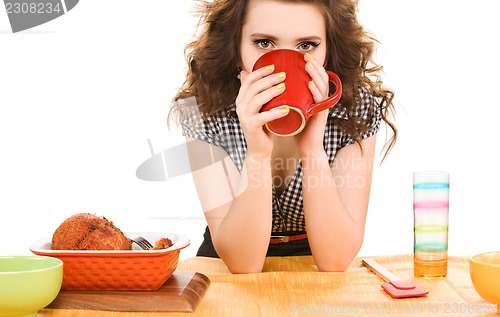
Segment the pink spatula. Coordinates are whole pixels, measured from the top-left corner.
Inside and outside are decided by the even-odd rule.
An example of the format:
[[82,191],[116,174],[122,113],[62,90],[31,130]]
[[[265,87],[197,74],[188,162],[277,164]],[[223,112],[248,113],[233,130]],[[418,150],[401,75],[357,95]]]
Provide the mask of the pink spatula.
[[367,267],[372,271],[378,276],[388,283],[381,285],[384,290],[393,298],[403,298],[425,296],[430,292],[421,286],[407,281],[403,281],[376,262],[375,260],[371,259],[362,259],[363,265]]

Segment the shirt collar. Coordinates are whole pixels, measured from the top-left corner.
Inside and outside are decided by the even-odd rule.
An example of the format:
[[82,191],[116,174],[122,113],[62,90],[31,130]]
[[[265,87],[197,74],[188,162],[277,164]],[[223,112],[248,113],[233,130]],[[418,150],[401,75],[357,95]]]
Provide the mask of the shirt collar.
[[[349,119],[348,115],[347,110],[346,108],[342,106],[343,105],[339,103],[329,109],[329,117],[330,117],[347,120]],[[228,107],[226,111],[226,115],[230,117],[236,114],[236,105],[233,103]]]
[[348,115],[347,110],[342,104],[339,103],[331,108],[330,108],[329,112],[329,116],[335,118],[347,120],[349,119]]

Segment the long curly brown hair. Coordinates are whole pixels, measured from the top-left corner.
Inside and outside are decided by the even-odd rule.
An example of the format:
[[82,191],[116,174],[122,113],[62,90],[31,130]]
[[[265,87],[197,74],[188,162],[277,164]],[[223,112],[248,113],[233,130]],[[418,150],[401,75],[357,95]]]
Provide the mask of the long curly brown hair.
[[[186,55],[188,68],[185,82],[175,97],[172,110],[175,111],[175,100],[196,96],[200,113],[207,115],[217,112],[234,103],[240,88],[240,81],[236,79],[239,72],[241,32],[245,20],[248,4],[253,0],[196,0],[202,28],[196,38],[186,46]],[[392,90],[385,88],[379,75],[383,68],[372,60],[377,40],[362,28],[357,18],[357,0],[278,0],[291,3],[306,3],[319,6],[324,14],[327,38],[327,51],[325,69],[333,71],[341,78],[343,90],[341,102],[349,114],[356,105],[356,97],[360,86],[368,88],[373,95],[380,98],[382,118],[392,131],[392,136],[385,146],[384,158],[395,143],[397,136],[397,128],[388,118],[394,114],[393,95]],[[360,134],[367,128],[352,118],[346,121],[338,120],[338,125],[358,142]]]

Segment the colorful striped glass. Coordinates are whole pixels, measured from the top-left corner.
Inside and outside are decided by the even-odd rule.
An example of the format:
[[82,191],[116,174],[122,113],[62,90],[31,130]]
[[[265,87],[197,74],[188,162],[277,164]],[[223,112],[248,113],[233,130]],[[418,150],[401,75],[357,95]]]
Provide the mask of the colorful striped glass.
[[413,191],[414,231],[414,274],[418,277],[442,277],[447,275],[448,239],[449,194],[449,173],[445,172],[415,172],[413,175]]

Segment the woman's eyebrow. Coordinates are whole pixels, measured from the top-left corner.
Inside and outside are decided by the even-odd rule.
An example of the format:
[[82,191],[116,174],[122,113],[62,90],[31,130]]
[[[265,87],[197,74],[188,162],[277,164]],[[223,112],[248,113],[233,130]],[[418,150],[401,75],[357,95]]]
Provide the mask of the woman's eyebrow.
[[278,38],[269,34],[261,33],[254,33],[249,36],[252,38],[263,38],[272,40],[276,40]]
[[[263,33],[254,33],[249,36],[252,38],[263,38],[275,41],[276,39],[277,41],[277,37],[269,34]],[[309,36],[306,36],[298,38],[295,40],[296,42],[313,41],[320,41],[323,39],[319,36],[313,35]]]
[[305,36],[307,37],[302,37],[297,39],[296,41],[298,42],[309,41],[320,41],[323,39],[319,36]]

